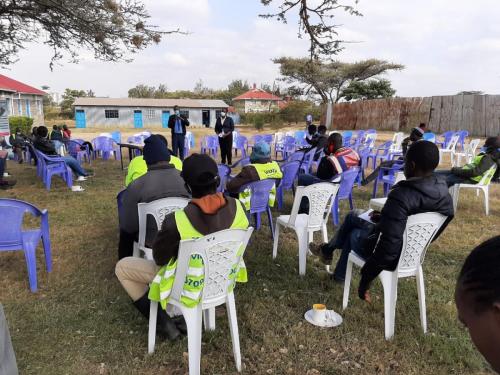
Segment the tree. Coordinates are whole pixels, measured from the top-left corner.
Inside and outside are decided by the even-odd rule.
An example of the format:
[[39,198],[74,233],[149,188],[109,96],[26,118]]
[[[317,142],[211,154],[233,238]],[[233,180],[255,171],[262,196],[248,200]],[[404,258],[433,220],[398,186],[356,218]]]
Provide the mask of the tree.
[[456,94],[459,95],[482,95],[485,93],[482,91],[478,91],[473,90],[469,91],[462,91]]
[[77,62],[82,50],[88,50],[93,52],[96,59],[107,61],[129,61],[127,55],[138,51],[153,43],[159,43],[163,34],[179,33],[179,30],[161,31],[154,26],[146,24],[150,16],[141,0],[67,0],[63,1],[43,0],[3,0],[0,5],[0,66],[7,66],[17,61],[19,50],[24,49],[27,42],[38,40],[43,34],[45,44],[54,52],[50,64],[51,70],[54,63],[62,58],[64,54],[68,54],[72,62]]
[[307,58],[300,58],[282,57],[273,60],[276,64],[280,64],[280,72],[283,77],[282,80],[289,84],[298,85],[303,89],[304,95],[315,95],[320,97],[323,103],[332,102],[337,102],[344,97],[343,91],[353,83],[359,81],[364,81],[378,76],[390,70],[401,70],[405,66],[398,64],[390,63],[384,60],[372,59],[351,63],[336,61],[324,61],[316,59],[311,61]]
[[343,96],[346,101],[356,100],[360,100],[384,98],[392,97],[396,92],[392,87],[390,81],[385,79],[375,79],[362,82],[364,81],[355,81],[350,84],[347,88],[342,91]]
[[[128,97],[131,98],[153,98],[155,97],[156,89],[154,86],[148,86],[143,84],[139,84],[135,86],[135,87],[128,90]],[[165,85],[162,86],[166,89]]]
[[62,100],[60,104],[61,110],[61,114],[69,118],[73,118],[73,109],[72,107],[74,102],[77,97],[87,97],[89,93],[93,94],[93,90],[84,91],[86,90],[78,90],[66,88],[64,93],[62,96]]
[[[261,0],[261,3],[266,6],[279,3],[278,10],[276,13],[261,14],[260,17],[267,18],[273,18],[284,23],[288,23],[288,17],[293,11],[298,10],[299,39],[305,34],[308,36],[310,44],[309,51],[311,60],[322,56],[329,56],[333,54],[337,54],[342,49],[341,45],[342,41],[338,39],[338,34],[336,30],[339,27],[333,23],[334,15],[335,11],[342,10],[352,15],[360,16],[363,15],[352,6],[339,3],[339,0]],[[355,5],[358,0],[351,0]]]

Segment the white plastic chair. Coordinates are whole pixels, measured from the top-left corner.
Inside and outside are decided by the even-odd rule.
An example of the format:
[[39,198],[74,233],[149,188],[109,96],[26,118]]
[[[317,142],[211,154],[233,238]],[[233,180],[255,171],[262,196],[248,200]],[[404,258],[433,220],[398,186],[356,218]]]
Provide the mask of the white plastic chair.
[[[323,235],[323,241],[328,243],[327,225],[328,217],[331,211],[331,207],[336,196],[340,185],[325,182],[311,185],[306,187],[301,186],[297,187],[293,206],[290,215],[282,215],[277,218],[275,229],[275,234],[273,246],[273,259],[276,259],[279,238],[281,226],[295,230],[298,239],[299,247],[299,275],[305,275],[306,271],[306,257],[308,250],[308,244],[313,241],[313,233],[321,230]],[[301,201],[304,196],[309,199],[309,214],[298,214]]]
[[452,195],[455,213],[457,211],[458,205],[459,189],[475,189],[478,196],[480,189],[484,195],[485,214],[489,216],[489,185],[497,169],[497,165],[495,164],[485,173],[480,181],[476,184],[464,184],[466,183],[456,184],[450,188],[450,194]]
[[465,163],[467,164],[471,163],[471,162],[475,155],[478,145],[479,147],[480,139],[474,139],[470,141],[470,142],[465,148],[464,152],[455,152],[454,154],[455,158],[453,159],[452,164],[455,167],[460,167],[461,165],[461,159],[463,158],[465,159]]
[[152,249],[146,247],[145,240],[146,242],[147,224],[147,216],[150,215],[154,217],[158,230],[160,229],[165,217],[169,214],[185,207],[189,203],[189,199],[183,198],[172,197],[160,199],[149,203],[139,203],[138,206],[139,230],[138,242],[134,244],[133,256],[140,257],[140,251],[144,252],[144,257],[149,260],[153,260]]
[[397,152],[402,151],[402,144],[404,137],[404,133],[402,132],[396,132],[393,136],[392,144],[391,147],[390,152]]
[[[239,264],[244,252],[238,258],[237,253],[242,246],[245,250],[253,230],[252,226],[246,230],[238,229],[229,229],[214,233],[198,239],[181,241],[179,249],[175,279],[170,297],[169,304],[177,307],[182,313],[187,324],[188,337],[189,375],[200,375],[201,352],[202,318],[205,322],[205,330],[215,330],[215,307],[226,303],[226,306],[233,347],[233,352],[238,372],[241,372],[241,356],[234,293],[227,291],[233,281],[229,278],[234,265]],[[195,308],[188,308],[182,304],[181,299],[186,276],[189,268],[189,261],[192,255],[200,255],[204,263],[204,286],[200,302]],[[149,322],[148,347],[148,352],[153,354],[156,335],[156,327],[158,302],[151,302],[151,306]]]
[[439,151],[439,163],[441,163],[444,154],[450,154],[450,161],[453,166],[454,155],[456,150],[456,146],[459,139],[459,135],[454,135],[451,139],[446,148],[440,148]]
[[[436,233],[446,220],[446,216],[436,213],[423,213],[408,217],[406,228],[403,237],[403,245],[400,259],[396,270],[392,272],[388,271],[382,271],[379,276],[384,290],[384,302],[385,336],[386,340],[390,339],[394,336],[395,326],[395,312],[397,297],[397,287],[399,278],[416,277],[421,323],[424,333],[427,333],[427,326],[424,279],[422,265],[425,257],[426,251]],[[343,303],[343,309],[346,309],[348,304],[353,264],[359,267],[364,267],[365,261],[352,250],[349,255],[344,288]]]

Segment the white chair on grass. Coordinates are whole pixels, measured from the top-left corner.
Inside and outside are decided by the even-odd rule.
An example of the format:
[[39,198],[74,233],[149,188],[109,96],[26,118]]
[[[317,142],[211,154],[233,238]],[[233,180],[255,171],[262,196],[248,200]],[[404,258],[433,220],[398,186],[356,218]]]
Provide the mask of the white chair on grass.
[[475,155],[478,145],[479,147],[480,140],[478,139],[474,139],[470,141],[470,142],[465,148],[464,152],[455,152],[454,154],[454,158],[452,162],[452,166],[456,167],[460,167],[461,165],[461,159],[464,158],[465,160],[465,164],[470,164]]
[[[239,264],[244,252],[239,256],[237,255],[242,246],[245,250],[253,230],[252,226],[246,230],[238,229],[229,229],[214,233],[198,239],[181,241],[174,283],[169,300],[169,305],[175,305],[182,313],[187,324],[188,335],[189,375],[200,375],[202,324],[202,320],[205,320],[205,330],[215,330],[215,307],[226,303],[226,305],[233,348],[233,353],[237,370],[241,373],[241,358],[239,336],[234,295],[233,291],[228,292],[234,279],[230,278],[233,266]],[[181,301],[185,281],[189,268],[189,261],[193,255],[201,256],[204,264],[204,285],[200,302],[195,308],[187,308]],[[150,354],[154,351],[158,302],[151,302],[151,306],[149,323],[148,350]]]
[[459,194],[460,189],[475,189],[478,196],[480,189],[484,195],[485,214],[489,216],[489,187],[490,183],[494,176],[498,165],[495,164],[485,173],[480,181],[476,184],[467,184],[463,183],[455,185],[449,189],[453,199],[454,209],[455,213],[457,211]]
[[391,148],[391,152],[397,152],[402,151],[402,143],[404,139],[404,133],[402,132],[396,132],[393,136],[393,138]]
[[[297,233],[299,248],[299,275],[305,275],[306,271],[306,258],[308,250],[308,244],[313,241],[313,233],[317,231],[322,231],[323,241],[328,243],[327,226],[326,226],[333,202],[337,194],[340,185],[327,182],[314,184],[306,187],[298,186],[296,192],[292,210],[290,215],[282,215],[277,218],[275,229],[275,234],[273,246],[273,260],[277,255],[277,251],[280,232],[280,227],[292,228]],[[309,214],[298,214],[301,201],[303,197],[309,199]]]
[[443,158],[444,153],[445,154],[449,154],[450,156],[450,161],[453,166],[455,152],[456,150],[456,146],[459,139],[459,135],[454,135],[451,139],[446,148],[440,148],[439,151],[439,163],[441,163]]
[[[423,214],[412,215],[408,219],[405,231],[403,235],[403,245],[400,259],[396,270],[392,272],[388,271],[382,271],[379,276],[384,290],[384,302],[385,336],[386,340],[390,339],[394,336],[395,326],[395,311],[396,307],[398,278],[416,277],[421,323],[424,333],[427,333],[427,326],[424,279],[422,266],[427,249],[435,235],[446,220],[446,216],[436,213],[421,213]],[[344,288],[343,303],[343,309],[346,309],[348,304],[353,265],[360,267],[364,267],[365,261],[352,250],[349,255]]]
[[185,207],[189,203],[189,199],[183,198],[171,197],[161,199],[148,203],[139,203],[138,206],[139,230],[138,242],[134,244],[134,249],[133,256],[140,257],[141,251],[144,253],[144,257],[149,260],[153,260],[152,249],[146,247],[147,221],[147,217],[150,215],[155,219],[158,231],[161,228],[164,218],[169,214]]

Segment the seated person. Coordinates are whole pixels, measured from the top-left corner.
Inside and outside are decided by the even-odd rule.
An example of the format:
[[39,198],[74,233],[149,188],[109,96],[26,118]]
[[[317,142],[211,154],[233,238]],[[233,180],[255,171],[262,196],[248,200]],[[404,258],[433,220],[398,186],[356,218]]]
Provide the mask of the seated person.
[[312,125],[308,125],[306,132],[305,141],[313,147],[314,139],[317,135],[317,129],[316,125],[310,124]]
[[[170,154],[163,140],[157,135],[152,135],[144,140],[144,160],[147,166],[147,173],[133,181],[127,188],[122,197],[122,204],[119,215],[120,233],[118,255],[120,259],[132,255],[134,242],[137,241],[139,232],[139,223],[137,203],[148,203],[162,198],[173,197],[179,197],[190,198],[190,194],[186,189],[184,182],[179,173],[170,162]],[[154,220],[148,220],[147,226],[149,234],[155,233],[157,229]],[[151,241],[151,235],[146,235],[146,241]]]
[[436,239],[453,217],[454,212],[452,199],[443,180],[436,177],[433,172],[439,162],[439,152],[437,146],[430,142],[421,140],[410,146],[406,155],[404,172],[407,179],[396,184],[390,192],[381,213],[373,213],[372,218],[373,224],[358,217],[361,212],[356,210],[349,213],[333,238],[329,243],[321,245],[310,244],[310,249],[312,253],[320,257],[324,264],[331,264],[333,251],[340,248],[342,251],[333,276],[334,281],[342,282],[345,276],[349,254],[351,250],[367,260],[361,271],[362,276],[359,288],[359,295],[361,299],[369,298],[368,290],[371,282],[383,270],[393,271],[397,267],[401,253],[404,233],[408,217],[415,214],[429,212],[437,212],[449,217],[434,239]]
[[[226,183],[226,189],[229,194],[234,197],[239,197],[240,201],[244,204],[247,211],[250,207],[250,189],[245,189],[244,191],[240,191],[243,186],[256,181],[267,179],[278,179],[277,184],[279,184],[279,180],[283,177],[279,164],[276,162],[271,160],[271,150],[270,145],[265,142],[258,142],[253,148],[250,158],[251,164],[243,167],[239,174]],[[274,206],[276,187],[274,185],[269,198],[269,206]]]
[[[56,151],[56,149],[53,143],[47,139],[48,129],[44,126],[39,126],[36,131],[36,137],[33,146],[39,151],[48,156],[53,156],[60,157]],[[82,168],[79,162],[70,155],[61,157],[65,162],[70,169],[78,176],[78,181],[82,181],[91,176],[91,173]]]
[[402,164],[405,156],[408,149],[409,145],[422,139],[424,132],[420,127],[418,128],[413,128],[411,132],[409,137],[405,138],[402,142],[402,157],[397,159],[391,160],[382,161],[378,167],[374,169],[372,173],[362,180],[362,185],[364,186],[371,182],[376,180],[379,174],[381,168],[390,168],[397,164]]
[[333,133],[328,138],[326,147],[324,149],[325,156],[321,160],[316,171],[316,175],[308,174],[303,174],[299,175],[298,182],[298,186],[308,186],[320,182],[330,181],[339,174],[353,167],[356,167],[360,165],[360,158],[356,151],[348,147],[343,147],[343,139],[341,133]]
[[4,178],[4,174],[5,172],[8,155],[8,152],[5,150],[0,150],[0,189],[4,190],[12,188],[16,183],[16,181],[14,180],[8,180]]
[[[125,181],[126,188],[130,183],[146,173],[148,169],[145,161],[143,155],[134,157],[128,166],[127,175]],[[174,156],[170,152],[170,162],[179,172],[182,171],[182,162],[178,157]],[[168,142],[166,138],[160,134],[156,134],[164,143],[168,151]]]
[[20,128],[16,128],[15,133],[10,135],[9,140],[9,142],[12,146],[13,153],[16,155],[20,164],[23,163],[23,150],[27,147],[25,146],[26,142],[26,136],[21,132]]
[[[153,252],[154,262],[140,258],[128,257],[119,261],[116,266],[116,274],[121,284],[132,299],[135,306],[145,317],[149,318],[150,303],[148,293],[152,300],[160,301],[162,306],[158,313],[158,332],[173,340],[180,336],[179,327],[185,334],[185,323],[182,328],[182,322],[176,321],[177,327],[164,310],[167,306],[168,299],[161,299],[159,294],[168,295],[169,289],[165,289],[165,283],[157,283],[156,278],[165,280],[165,271],[170,272],[174,270],[178,254],[180,241],[200,237],[226,229],[248,229],[248,219],[239,201],[216,192],[219,181],[217,163],[207,155],[193,154],[185,160],[183,164],[182,177],[186,185],[191,192],[193,199],[184,209],[166,216],[153,244]],[[237,273],[237,281],[246,282],[246,271],[242,266]],[[183,296],[183,301],[194,307],[200,299],[193,299]],[[201,294],[202,284],[195,292]],[[175,272],[169,276],[175,278]],[[148,290],[151,283],[151,294]],[[191,298],[193,292],[191,288]]]
[[500,356],[498,351],[500,344],[500,236],[496,236],[478,246],[468,255],[460,272],[456,286],[455,299],[459,319],[468,330],[472,341],[497,373],[500,373]]
[[449,188],[450,187],[460,183],[471,184],[476,184],[481,181],[484,175],[492,166],[496,164],[497,168],[494,178],[499,175],[500,169],[500,136],[496,137],[488,137],[482,149],[481,148],[481,153],[473,158],[472,162],[462,167],[453,167],[450,171],[442,170],[436,171],[435,174],[444,178]]
[[63,137],[65,140],[70,140],[71,138],[71,131],[67,126],[65,123],[62,127],[62,131]]
[[50,134],[50,140],[53,141],[58,141],[62,142],[64,137],[62,132],[57,125],[53,125],[53,129]]
[[428,132],[426,123],[420,123],[419,125],[419,129],[421,129],[424,133]]
[[315,137],[313,147],[317,148],[314,158],[315,161],[319,159],[321,153],[328,143],[328,137],[326,134],[327,129],[325,125],[320,125],[318,128],[317,136]]

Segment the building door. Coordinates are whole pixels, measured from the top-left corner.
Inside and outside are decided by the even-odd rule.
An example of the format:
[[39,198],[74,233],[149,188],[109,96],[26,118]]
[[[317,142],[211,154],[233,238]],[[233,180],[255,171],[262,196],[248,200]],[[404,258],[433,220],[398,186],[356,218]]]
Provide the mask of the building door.
[[26,113],[27,117],[31,117],[31,116],[30,100],[26,99]]
[[162,127],[164,128],[168,128],[168,124],[170,115],[170,111],[163,111],[162,114]]
[[83,110],[76,110],[75,115],[75,120],[76,128],[86,128],[86,120],[85,111]]
[[210,110],[202,110],[202,123],[206,128],[210,127]]
[[143,128],[143,124],[142,111],[140,110],[135,110],[134,113],[134,128]]

